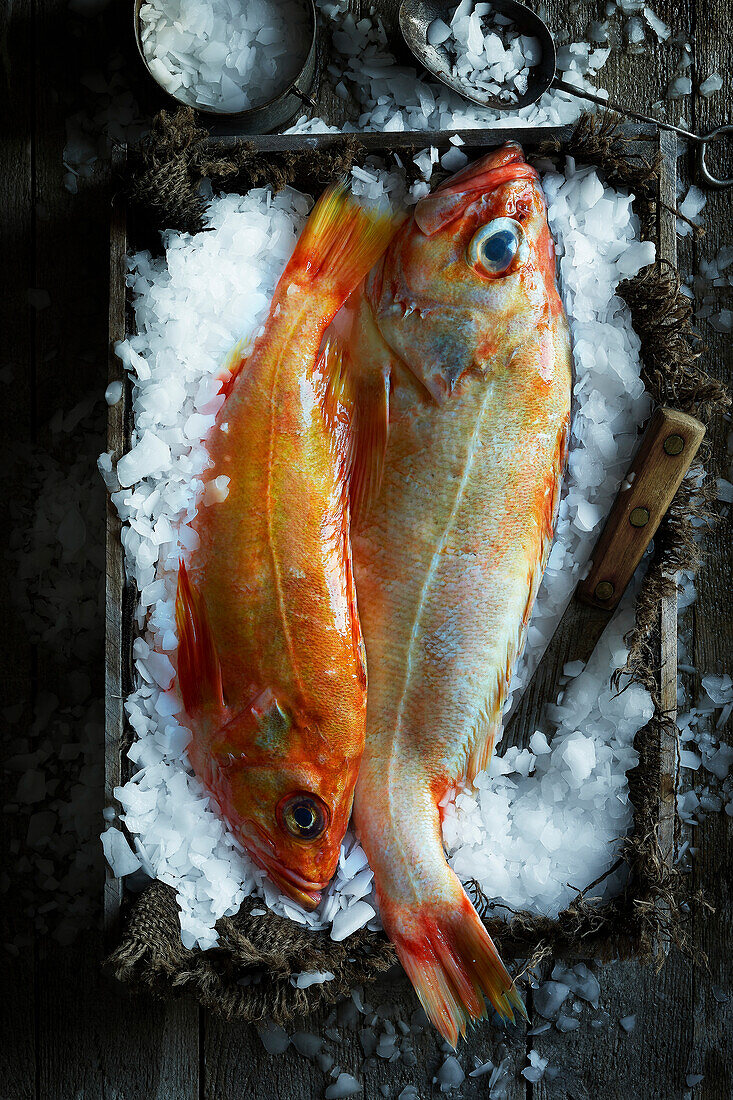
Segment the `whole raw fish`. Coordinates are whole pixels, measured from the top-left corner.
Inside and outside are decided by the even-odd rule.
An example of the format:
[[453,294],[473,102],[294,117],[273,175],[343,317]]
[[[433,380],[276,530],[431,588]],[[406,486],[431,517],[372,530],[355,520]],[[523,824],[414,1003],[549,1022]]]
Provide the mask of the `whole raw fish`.
[[571,392],[571,360],[568,329],[555,281],[555,255],[537,174],[512,143],[465,169],[417,205],[366,282],[347,347],[361,389],[354,493],[361,498],[375,496],[352,542],[369,677],[366,745],[355,794],[355,825],[374,872],[382,922],[430,1018],[452,1044],[485,1009],[484,994],[506,1016],[525,1009],[494,946],[443,852],[439,802],[462,778],[469,782],[488,764],[501,719],[502,707],[550,546],[568,439]]
[[393,229],[387,218],[370,218],[338,189],[326,193],[315,207],[274,294],[267,322],[242,370],[230,381],[228,395],[207,442],[212,464],[206,482],[225,474],[230,480],[227,498],[200,510],[195,525],[201,542],[187,567],[181,564],[176,605],[179,686],[193,738],[189,751],[192,766],[213,795],[239,840],[282,890],[306,908],[315,908],[336,867],[341,840],[348,824],[364,737],[366,677],[351,565],[348,487],[349,424],[348,397],[337,357],[319,348],[327,325],[385,248]]

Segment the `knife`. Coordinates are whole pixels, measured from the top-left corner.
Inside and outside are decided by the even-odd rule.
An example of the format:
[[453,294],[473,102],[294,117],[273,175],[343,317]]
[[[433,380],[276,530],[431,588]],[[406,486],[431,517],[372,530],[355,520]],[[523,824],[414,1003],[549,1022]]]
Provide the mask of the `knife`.
[[671,408],[659,407],[652,416],[593,552],[589,573],[578,585],[546,649],[520,699],[510,714],[502,740],[503,745],[524,746],[536,726],[539,704],[556,697],[564,667],[569,662],[588,661],[600,636],[608,623],[694,458],[705,434],[705,426],[692,416]]

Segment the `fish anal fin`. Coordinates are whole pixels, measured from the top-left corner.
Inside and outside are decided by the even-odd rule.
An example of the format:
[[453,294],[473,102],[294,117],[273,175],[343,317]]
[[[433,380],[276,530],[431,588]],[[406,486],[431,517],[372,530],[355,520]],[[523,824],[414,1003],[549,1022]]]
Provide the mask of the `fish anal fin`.
[[175,607],[176,622],[179,640],[178,655],[178,681],[186,713],[194,716],[207,712],[224,712],[221,667],[204,599],[189,577],[185,564],[180,562]]
[[474,783],[478,774],[486,769],[489,765],[497,735],[501,725],[501,709],[492,704],[488,704],[477,719],[468,744],[464,775],[465,780],[470,786]]

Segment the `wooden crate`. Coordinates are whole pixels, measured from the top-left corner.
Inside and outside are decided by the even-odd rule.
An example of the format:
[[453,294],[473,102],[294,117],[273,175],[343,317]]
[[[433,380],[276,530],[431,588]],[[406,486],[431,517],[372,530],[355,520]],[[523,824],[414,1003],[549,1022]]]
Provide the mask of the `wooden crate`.
[[[109,499],[107,503],[105,792],[107,804],[113,803],[113,790],[128,778],[125,751],[131,740],[125,724],[124,699],[133,687],[132,645],[135,636],[134,613],[136,594],[125,581],[119,519]],[[113,204],[110,247],[109,380],[123,382],[123,399],[109,410],[107,444],[115,463],[128,448],[132,426],[131,389],[113,346],[131,331],[132,320],[125,286],[125,259],[127,251],[150,245],[137,239],[133,220],[128,218],[124,202],[120,199]],[[630,153],[662,153],[660,193],[654,234],[660,258],[676,265],[675,207],[676,203],[676,140],[675,135],[630,125],[623,130],[632,140]],[[671,861],[674,856],[676,765],[675,733],[666,726],[659,731],[659,766],[655,777],[659,787],[659,817],[656,823],[662,850]],[[337,148],[354,135],[321,134],[309,135],[218,136],[207,140],[211,152],[225,152],[238,142],[248,142],[262,155]],[[676,713],[677,655],[677,597],[671,597],[660,604],[659,689],[663,712],[674,719]],[[508,140],[518,140],[530,154],[541,144],[555,138],[563,141],[570,137],[573,127],[545,128],[458,131],[464,142],[462,149],[470,156],[480,156]],[[521,702],[522,727],[533,730],[566,660],[573,629],[572,619],[567,630],[552,639],[546,678],[536,677]],[[367,152],[379,155],[402,154],[405,163],[413,153],[432,144],[442,151],[450,147],[451,132],[364,133],[357,138]],[[124,881],[113,878],[107,869],[104,905],[105,928],[111,937],[116,933]],[[120,174],[124,172],[127,154],[118,151],[115,167]],[[634,953],[632,944],[623,954]]]

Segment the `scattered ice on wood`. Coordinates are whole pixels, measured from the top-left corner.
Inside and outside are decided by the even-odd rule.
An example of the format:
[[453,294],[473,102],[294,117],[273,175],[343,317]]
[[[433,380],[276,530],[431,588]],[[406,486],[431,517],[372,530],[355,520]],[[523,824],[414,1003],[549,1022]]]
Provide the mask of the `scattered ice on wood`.
[[272,1055],[284,1053],[289,1046],[290,1040],[286,1031],[282,1027],[271,1020],[266,1020],[261,1023],[256,1025],[256,1029],[262,1043],[267,1053]]
[[290,1039],[293,1046],[300,1055],[313,1061],[323,1047],[324,1039],[315,1034],[303,1032],[295,1032]]
[[[684,199],[678,206],[678,213],[684,218],[697,224],[696,219],[704,207],[707,200],[705,194],[695,185],[691,185]],[[676,225],[678,236],[686,236],[692,232],[692,226],[687,222],[678,217]]]
[[543,1078],[550,1059],[540,1057],[539,1051],[531,1050],[528,1054],[529,1065],[525,1067],[521,1070],[521,1075],[534,1084]]
[[559,1012],[570,992],[570,987],[562,982],[551,980],[544,983],[534,992],[533,1001],[533,1008],[546,1019],[551,1020],[556,1019]]
[[714,73],[701,82],[699,89],[700,94],[704,97],[708,98],[723,87],[723,81],[721,75]]
[[347,1097],[354,1096],[362,1092],[362,1086],[360,1082],[351,1075],[347,1073],[339,1073],[338,1077],[334,1084],[328,1086],[325,1091],[325,1100],[340,1100]]
[[105,857],[114,876],[118,878],[131,874],[140,868],[141,864],[139,859],[131,849],[126,838],[120,830],[114,827],[109,827],[102,835],[102,844]]
[[447,1093],[461,1086],[465,1078],[465,1074],[463,1069],[457,1059],[454,1055],[448,1055],[440,1067],[434,1081],[439,1084],[441,1093]]
[[660,42],[667,41],[671,34],[671,30],[669,26],[662,21],[650,7],[646,6],[642,9],[644,17]]

